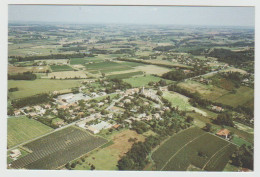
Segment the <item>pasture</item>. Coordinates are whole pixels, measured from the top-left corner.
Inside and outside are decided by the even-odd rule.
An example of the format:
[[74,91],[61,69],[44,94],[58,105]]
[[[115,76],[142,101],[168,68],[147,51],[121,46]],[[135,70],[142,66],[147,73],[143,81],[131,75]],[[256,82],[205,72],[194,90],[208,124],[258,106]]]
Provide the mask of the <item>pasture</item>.
[[50,93],[50,92],[62,90],[71,88],[75,87],[80,86],[80,81],[76,80],[58,80],[42,79],[38,79],[36,80],[31,81],[19,80],[9,80],[8,83],[8,89],[11,88],[18,87],[19,90],[15,92],[9,93],[8,97],[9,96],[11,100],[21,98],[30,96],[42,93]]
[[91,134],[84,130],[73,126],[71,126],[58,131],[53,133],[46,136],[24,145],[24,147],[29,149],[33,151],[33,152],[15,161],[13,161],[11,167],[17,169],[23,168],[30,169],[56,169],[66,164],[66,163],[79,157],[108,142],[105,139],[91,135]]
[[212,171],[222,171],[227,163],[229,159],[229,155],[231,155],[235,149],[235,145],[218,137],[203,131],[195,127],[191,127],[173,136],[152,153],[152,158],[155,163],[157,170],[170,171],[186,171],[191,164],[201,170]]
[[120,74],[115,74],[107,76],[107,78],[112,79],[116,79],[114,78],[119,79],[123,79],[133,77],[131,76],[143,75],[143,72],[139,71],[135,72],[132,72]]
[[7,123],[8,134],[7,138],[8,148],[10,148],[16,145],[24,142],[39,136],[47,133],[53,130],[53,129],[33,119],[30,119],[24,116],[22,117],[16,117],[8,118],[8,125]]

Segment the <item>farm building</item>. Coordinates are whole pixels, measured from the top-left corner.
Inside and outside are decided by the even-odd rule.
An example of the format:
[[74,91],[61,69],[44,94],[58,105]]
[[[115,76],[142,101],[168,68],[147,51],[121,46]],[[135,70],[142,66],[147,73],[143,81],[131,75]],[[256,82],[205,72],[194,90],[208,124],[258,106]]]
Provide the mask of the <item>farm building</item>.
[[15,149],[10,151],[11,153],[10,152],[10,157],[14,159],[15,158],[19,157],[21,154],[20,150],[19,149]]
[[221,137],[225,137],[223,138],[228,139],[230,132],[228,129],[222,129],[220,130],[215,134]]
[[221,107],[217,106],[212,106],[212,108],[211,109],[215,111],[220,112],[224,111],[225,110]]

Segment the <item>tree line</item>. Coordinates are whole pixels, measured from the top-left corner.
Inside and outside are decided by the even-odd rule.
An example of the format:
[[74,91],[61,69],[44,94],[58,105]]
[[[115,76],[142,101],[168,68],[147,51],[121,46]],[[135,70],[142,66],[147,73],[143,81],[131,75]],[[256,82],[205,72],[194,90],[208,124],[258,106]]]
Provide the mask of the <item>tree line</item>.
[[8,74],[8,80],[34,80],[38,77],[36,75],[31,72],[23,72],[25,73],[12,74]]
[[43,103],[48,102],[51,100],[51,96],[49,94],[45,93],[41,94],[39,94],[28,97],[23,98],[15,100],[11,100],[13,101],[11,102],[14,108],[19,108],[24,107],[30,105],[34,105]]

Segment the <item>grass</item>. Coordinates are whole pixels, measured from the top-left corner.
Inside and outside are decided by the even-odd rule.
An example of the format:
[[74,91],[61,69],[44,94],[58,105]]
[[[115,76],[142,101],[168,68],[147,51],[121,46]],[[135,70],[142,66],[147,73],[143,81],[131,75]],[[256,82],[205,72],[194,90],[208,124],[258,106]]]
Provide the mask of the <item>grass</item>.
[[236,90],[238,91],[235,94],[229,93],[222,96],[215,100],[217,102],[234,107],[236,107],[240,105],[243,105],[249,101],[254,99],[254,90],[251,88],[243,86]]
[[250,145],[251,147],[252,144],[239,137],[235,135],[234,136],[232,140],[233,143],[239,146],[244,145],[242,144],[246,144],[248,147]]
[[8,148],[12,147],[16,145],[32,139],[39,136],[47,133],[53,130],[53,129],[35,120],[27,118],[28,117],[22,116],[24,117],[18,117],[8,118]]
[[54,72],[65,71],[73,71],[73,68],[69,67],[71,66],[65,65],[52,65],[50,66],[52,71]]
[[147,76],[134,77],[126,79],[124,79],[124,81],[130,84],[131,84],[132,87],[136,87],[147,86],[149,82],[157,82],[161,80],[161,78],[159,77],[154,76],[150,75],[145,75]]
[[8,83],[8,89],[11,88],[18,87],[19,89],[19,91],[14,92],[8,95],[9,96],[11,100],[30,96],[41,93],[47,93],[55,91],[62,90],[75,87],[80,86],[80,81],[76,80],[60,80],[40,79],[36,79],[38,80],[31,81],[27,81],[9,80]]
[[[18,158],[18,159],[22,157],[23,157],[28,154],[28,152],[20,148],[17,148],[20,150],[21,154]],[[7,159],[7,163],[9,164],[14,160],[9,156],[11,152],[9,150],[7,154],[8,155]]]

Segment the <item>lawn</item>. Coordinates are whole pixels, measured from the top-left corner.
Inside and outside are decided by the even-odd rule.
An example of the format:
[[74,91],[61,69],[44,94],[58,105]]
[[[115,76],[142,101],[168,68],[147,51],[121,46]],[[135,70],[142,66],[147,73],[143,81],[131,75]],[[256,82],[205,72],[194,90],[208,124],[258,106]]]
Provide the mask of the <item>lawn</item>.
[[65,65],[52,65],[50,66],[52,71],[52,72],[67,71],[73,71],[73,68],[69,67],[71,66]]
[[18,87],[19,90],[15,92],[9,94],[10,99],[16,99],[30,96],[41,93],[47,93],[55,91],[62,90],[66,89],[80,86],[80,81],[76,80],[58,80],[42,79],[38,79],[33,81],[15,80],[9,80],[8,83],[8,89],[11,88]]
[[35,120],[27,118],[28,117],[22,116],[24,117],[16,117],[8,118],[8,148],[12,147],[16,145],[24,142],[39,136],[47,133],[53,130],[53,129]]
[[147,76],[134,77],[122,80],[132,85],[132,87],[136,87],[147,86],[149,82],[157,82],[161,80],[161,78],[159,77],[154,76],[150,75],[145,75]]

